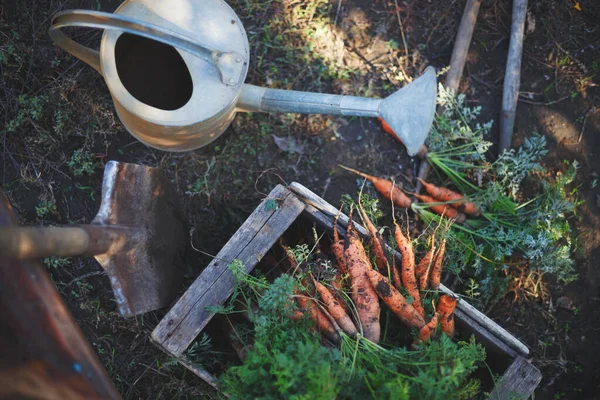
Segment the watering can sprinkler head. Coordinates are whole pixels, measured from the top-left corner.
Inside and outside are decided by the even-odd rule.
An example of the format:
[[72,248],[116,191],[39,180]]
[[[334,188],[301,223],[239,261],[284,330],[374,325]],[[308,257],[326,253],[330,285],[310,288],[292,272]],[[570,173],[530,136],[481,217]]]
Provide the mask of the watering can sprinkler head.
[[435,110],[437,91],[436,73],[433,67],[428,67],[420,77],[390,96],[383,100],[379,108],[380,117],[388,124],[395,134],[405,145],[409,155],[413,156],[417,154],[424,143],[432,126]]

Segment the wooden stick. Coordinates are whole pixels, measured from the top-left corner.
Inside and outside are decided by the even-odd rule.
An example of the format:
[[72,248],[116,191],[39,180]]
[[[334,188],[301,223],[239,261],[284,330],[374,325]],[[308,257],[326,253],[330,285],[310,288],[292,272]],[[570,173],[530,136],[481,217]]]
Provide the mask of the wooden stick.
[[[22,261],[6,256],[0,247],[0,399],[21,398],[69,399],[120,399],[119,395],[95,353],[77,325],[46,271],[38,261]],[[17,221],[4,194],[0,191],[0,227],[15,226]]]
[[[450,68],[447,74],[444,85],[447,89],[458,90],[459,85],[463,72],[469,47],[482,0],[468,0],[464,10],[459,28],[454,45],[450,63]],[[418,177],[425,181],[430,170],[430,166],[425,157],[421,163],[419,168]],[[416,194],[420,193],[422,186],[421,182],[417,180],[415,188]],[[440,113],[443,112],[441,105],[436,112]]]
[[510,41],[505,74],[503,93],[502,110],[500,118],[500,131],[499,152],[500,154],[511,147],[512,137],[516,112],[520,82],[521,64],[525,21],[527,8],[527,0],[514,0]]

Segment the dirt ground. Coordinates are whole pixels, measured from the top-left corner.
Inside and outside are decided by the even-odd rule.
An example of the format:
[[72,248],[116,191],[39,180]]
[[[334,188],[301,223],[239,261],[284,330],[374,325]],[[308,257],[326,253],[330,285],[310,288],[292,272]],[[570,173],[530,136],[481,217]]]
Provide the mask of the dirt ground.
[[[109,159],[162,167],[177,186],[189,219],[190,235],[187,258],[188,285],[232,235],[259,202],[278,183],[300,182],[335,205],[343,194],[357,192],[357,179],[339,168],[338,163],[397,179],[410,189],[419,164],[372,119],[242,113],[219,139],[205,148],[185,153],[167,153],[147,148],[130,136],[119,122],[103,79],[91,68],[54,46],[46,32],[52,13],[75,7],[113,12],[119,3],[111,0],[10,0],[0,2],[0,139],[2,188],[25,224],[89,223],[99,206],[103,164]],[[577,160],[580,165],[576,186],[582,202],[571,221],[575,231],[578,280],[564,287],[546,275],[535,286],[524,286],[504,297],[488,314],[532,348],[532,361],[545,376],[535,395],[541,399],[594,399],[600,387],[600,307],[600,176],[600,3],[594,0],[541,0],[529,3],[518,112],[514,145],[532,132],[545,134],[551,150],[544,162],[550,171],[561,171],[564,160]],[[465,0],[427,0],[266,1],[229,1],[243,21],[251,42],[251,65],[247,82],[276,88],[384,97],[432,65],[439,70],[448,64]],[[44,263],[62,296],[124,398],[214,398],[217,393],[153,346],[147,337],[165,312],[156,312],[124,321],[117,312],[108,280],[93,260],[46,259]],[[510,28],[510,0],[491,0],[482,4],[460,90],[466,94],[470,104],[482,105],[482,122],[498,118]],[[77,39],[94,47],[101,33],[76,30]],[[497,141],[498,124],[494,124],[492,141]]]

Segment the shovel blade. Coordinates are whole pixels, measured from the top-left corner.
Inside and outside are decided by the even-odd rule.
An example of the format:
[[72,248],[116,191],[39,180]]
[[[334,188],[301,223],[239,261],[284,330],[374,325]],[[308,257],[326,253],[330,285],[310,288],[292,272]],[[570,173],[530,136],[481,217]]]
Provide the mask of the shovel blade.
[[434,68],[428,67],[420,77],[390,96],[384,99],[379,109],[379,114],[391,128],[398,137],[405,145],[409,155],[413,156],[417,154],[424,143],[432,126],[435,111],[437,91],[437,80]]
[[126,318],[168,306],[178,294],[183,278],[183,262],[186,240],[184,220],[175,190],[166,176],[158,169],[145,166],[111,161],[106,165],[103,182],[101,207],[92,224],[106,227],[122,232],[122,239],[109,249],[106,253],[95,256],[109,277],[120,312]]

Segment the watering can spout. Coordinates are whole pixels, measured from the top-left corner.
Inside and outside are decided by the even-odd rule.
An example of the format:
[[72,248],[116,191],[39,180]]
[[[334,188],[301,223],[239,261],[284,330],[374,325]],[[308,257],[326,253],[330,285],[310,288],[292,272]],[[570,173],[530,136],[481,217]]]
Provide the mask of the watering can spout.
[[387,122],[401,141],[405,144],[409,155],[416,155],[427,138],[434,116],[437,91],[436,75],[433,67],[428,67],[422,76],[385,99],[378,99],[275,89],[270,89],[249,85],[244,85],[237,103],[237,110],[249,112],[280,112],[310,114],[322,114],[369,117],[379,117]]
[[428,135],[434,119],[437,91],[437,83],[435,69],[429,66],[420,77],[390,96],[383,100],[379,108],[380,117],[387,123],[398,137],[406,146],[408,153],[412,156],[418,153]]

